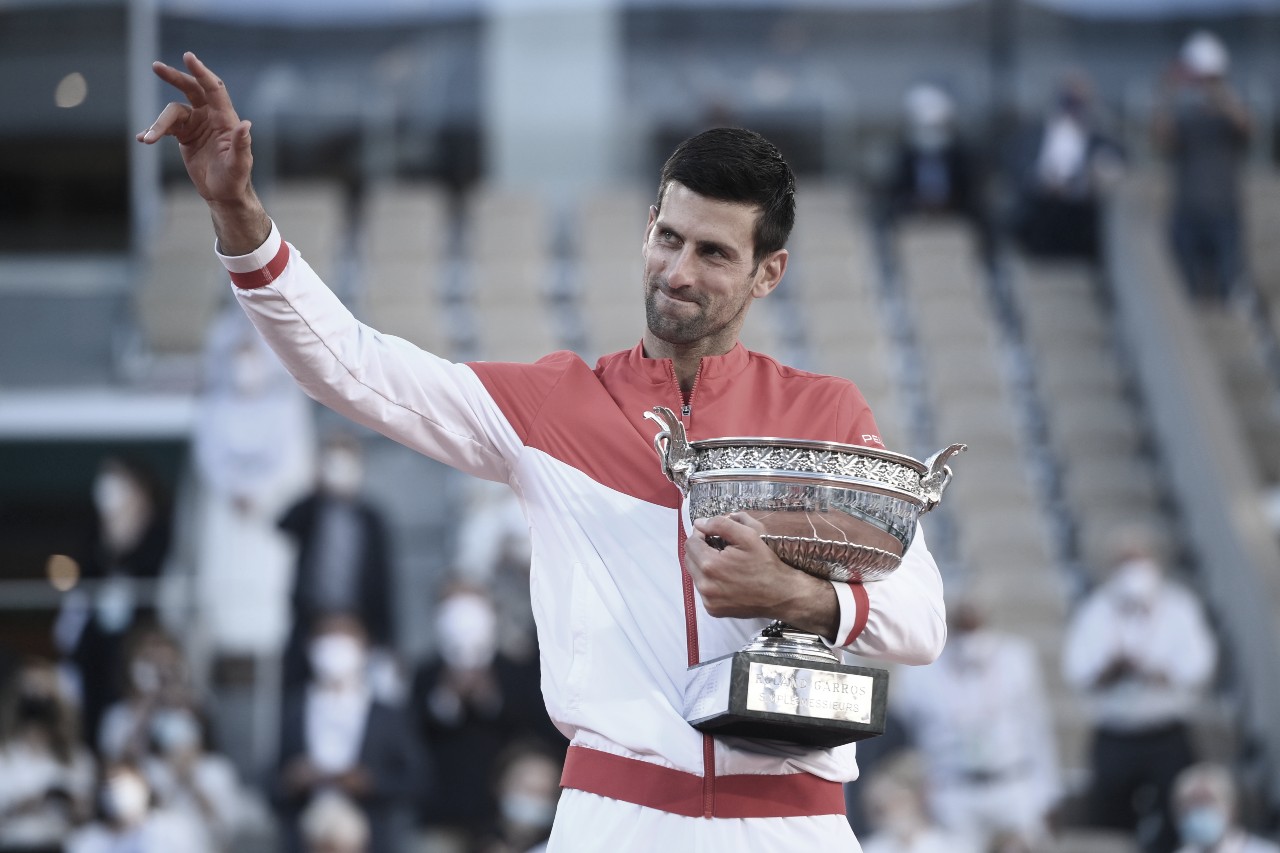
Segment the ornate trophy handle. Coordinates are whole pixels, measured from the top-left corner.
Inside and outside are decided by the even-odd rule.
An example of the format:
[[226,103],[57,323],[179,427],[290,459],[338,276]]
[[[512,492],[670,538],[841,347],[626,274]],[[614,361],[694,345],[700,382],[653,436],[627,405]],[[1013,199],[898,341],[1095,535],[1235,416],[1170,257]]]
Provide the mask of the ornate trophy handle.
[[940,502],[944,491],[952,478],[952,471],[946,464],[949,459],[959,453],[967,450],[967,445],[957,443],[937,452],[926,460],[928,471],[921,479],[921,487],[925,500],[925,504],[922,512],[926,512],[932,509]]
[[688,481],[694,466],[694,455],[688,442],[685,427],[673,411],[665,407],[658,406],[643,415],[663,428],[654,436],[653,444],[661,460],[663,473],[675,484],[682,494],[687,494],[689,486]]

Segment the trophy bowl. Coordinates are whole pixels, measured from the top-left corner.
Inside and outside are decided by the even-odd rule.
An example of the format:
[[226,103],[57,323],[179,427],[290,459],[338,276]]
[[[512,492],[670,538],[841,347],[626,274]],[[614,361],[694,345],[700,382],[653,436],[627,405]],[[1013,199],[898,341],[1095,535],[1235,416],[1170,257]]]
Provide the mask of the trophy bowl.
[[[759,437],[727,437],[688,442],[684,425],[669,408],[657,407],[644,414],[661,427],[654,440],[663,472],[685,496],[686,521],[744,512],[760,524],[762,538],[784,563],[827,581],[864,583],[883,579],[898,568],[915,535],[918,517],[938,504],[953,474],[946,462],[967,446],[953,443],[923,462],[901,454],[862,446],[822,441]],[[685,720],[700,731],[829,747],[880,734],[885,728],[888,676],[885,670],[848,664],[819,636],[775,620],[742,650],[689,667],[684,710]],[[717,537],[707,537],[708,545],[723,548]]]
[[923,462],[902,454],[862,446],[822,441],[760,437],[727,437],[689,442],[682,423],[669,408],[657,407],[644,415],[662,427],[653,440],[666,474],[686,497],[689,521],[739,512],[748,514],[763,526],[761,537],[786,564],[826,580],[866,583],[884,578],[898,567],[914,536],[918,517],[938,504],[952,474],[946,462],[967,446],[953,443]]

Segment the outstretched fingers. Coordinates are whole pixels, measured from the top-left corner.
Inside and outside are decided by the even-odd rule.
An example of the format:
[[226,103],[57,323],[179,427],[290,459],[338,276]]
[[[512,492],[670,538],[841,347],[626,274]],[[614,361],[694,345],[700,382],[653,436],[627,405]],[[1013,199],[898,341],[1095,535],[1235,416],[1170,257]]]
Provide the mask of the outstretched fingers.
[[201,83],[193,76],[156,60],[152,65],[153,72],[163,81],[176,88],[184,94],[193,107],[204,106],[207,102],[206,95]]

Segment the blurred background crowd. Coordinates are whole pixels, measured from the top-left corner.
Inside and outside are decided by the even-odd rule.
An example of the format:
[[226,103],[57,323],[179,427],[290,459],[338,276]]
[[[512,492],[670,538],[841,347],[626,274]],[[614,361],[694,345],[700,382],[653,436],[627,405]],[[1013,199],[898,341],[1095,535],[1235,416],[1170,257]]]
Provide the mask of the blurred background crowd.
[[149,66],[192,49],[224,78],[255,134],[255,182],[283,233],[364,321],[453,359],[530,360],[559,347],[594,356],[633,345],[640,335],[640,243],[659,165],[675,142],[710,125],[742,124],[773,138],[798,172],[798,213],[787,280],[747,321],[745,343],[801,367],[846,376],[863,388],[889,447],[921,458],[953,440],[968,443],[946,503],[925,521],[947,588],[951,640],[937,664],[893,672],[888,732],[859,746],[863,777],[848,787],[849,815],[869,853],[891,851],[1274,851],[1280,828],[1280,158],[1280,3],[1273,0],[697,0],[442,0],[428,3],[205,0],[21,0],[0,5],[0,776],[0,851],[249,851],[515,853],[538,849],[550,826],[565,743],[541,708],[525,519],[504,487],[469,480],[319,409],[304,397],[229,300],[205,210],[184,177],[175,147],[133,144],[166,99]]

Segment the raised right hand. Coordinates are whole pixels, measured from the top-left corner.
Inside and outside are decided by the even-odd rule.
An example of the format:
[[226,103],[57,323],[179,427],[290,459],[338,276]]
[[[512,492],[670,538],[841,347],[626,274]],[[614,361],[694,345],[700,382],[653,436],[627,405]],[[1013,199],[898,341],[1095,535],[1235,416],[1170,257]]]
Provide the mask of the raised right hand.
[[186,169],[199,194],[210,204],[242,204],[253,196],[250,180],[252,161],[250,122],[239,118],[223,82],[192,53],[182,55],[188,74],[157,61],[152,67],[158,77],[182,92],[187,102],[171,101],[147,130],[137,134],[137,141],[151,145],[167,135],[177,139]]

